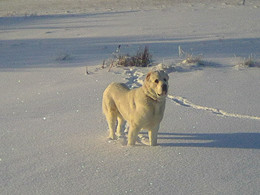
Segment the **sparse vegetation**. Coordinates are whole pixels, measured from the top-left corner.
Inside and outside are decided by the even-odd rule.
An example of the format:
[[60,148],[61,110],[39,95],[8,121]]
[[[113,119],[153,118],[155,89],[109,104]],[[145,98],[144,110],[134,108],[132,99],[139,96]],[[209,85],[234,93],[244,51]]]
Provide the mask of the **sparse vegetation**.
[[191,65],[197,65],[202,66],[200,65],[205,65],[205,64],[202,60],[202,55],[200,55],[194,56],[193,54],[186,52],[183,50],[182,49],[180,45],[179,47],[179,56],[182,60],[181,62],[182,64]]
[[[109,66],[109,71],[112,67],[116,66],[133,67],[131,66],[142,67],[147,67],[152,61],[152,56],[149,51],[149,49],[146,45],[144,48],[145,49],[139,49],[136,54],[131,56],[132,55],[126,54],[121,54],[120,50],[121,46],[120,44],[115,52],[113,54],[113,58]],[[103,63],[104,65],[104,62]]]
[[243,66],[250,67],[254,67],[256,63],[253,58],[251,54],[248,58],[245,58],[243,64],[242,62]]
[[202,60],[202,55],[194,56],[192,55],[194,54],[191,54],[187,53],[185,59],[181,62],[184,64],[190,64],[201,65],[205,65],[203,64],[201,58]]
[[242,60],[240,60],[236,66],[236,67],[241,68],[245,68],[250,67],[248,68],[253,67],[259,67],[260,69],[260,62],[257,62],[254,58],[252,54],[247,58],[242,58]]

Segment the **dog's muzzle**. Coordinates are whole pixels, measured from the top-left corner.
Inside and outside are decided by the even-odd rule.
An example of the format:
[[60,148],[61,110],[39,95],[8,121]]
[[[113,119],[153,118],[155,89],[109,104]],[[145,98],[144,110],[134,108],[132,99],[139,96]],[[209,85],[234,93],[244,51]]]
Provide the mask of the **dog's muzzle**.
[[166,94],[167,94],[168,88],[166,84],[163,84],[162,87],[162,91]]

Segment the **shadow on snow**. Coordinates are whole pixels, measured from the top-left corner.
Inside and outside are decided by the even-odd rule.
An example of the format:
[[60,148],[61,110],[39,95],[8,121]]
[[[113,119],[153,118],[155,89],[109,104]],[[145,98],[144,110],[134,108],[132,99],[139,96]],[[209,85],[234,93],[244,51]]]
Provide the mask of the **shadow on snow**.
[[[260,133],[229,133],[225,134],[225,133],[203,134],[198,134],[176,133],[159,133],[158,136],[159,145],[165,147],[201,147],[222,148],[226,148],[249,149],[260,149]],[[160,140],[166,140],[166,142],[161,142],[160,144]]]

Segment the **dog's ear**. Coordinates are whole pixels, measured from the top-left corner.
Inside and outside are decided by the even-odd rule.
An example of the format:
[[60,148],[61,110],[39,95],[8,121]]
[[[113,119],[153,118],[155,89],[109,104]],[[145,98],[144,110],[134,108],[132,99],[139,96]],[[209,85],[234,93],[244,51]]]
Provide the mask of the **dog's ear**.
[[169,79],[169,77],[167,73],[168,72],[163,71],[165,70],[160,70],[160,73],[164,75],[165,75],[165,76],[168,82]]
[[146,77],[145,81],[148,81],[149,80],[152,73],[153,72],[149,72]]
[[167,80],[168,82],[169,78],[168,73],[167,75],[166,73]]

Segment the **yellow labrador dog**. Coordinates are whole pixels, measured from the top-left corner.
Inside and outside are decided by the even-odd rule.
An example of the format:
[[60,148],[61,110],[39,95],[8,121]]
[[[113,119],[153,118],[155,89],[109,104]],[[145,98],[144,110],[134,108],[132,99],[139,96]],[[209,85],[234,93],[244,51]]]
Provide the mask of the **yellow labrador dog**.
[[[149,141],[150,145],[154,146],[157,145],[157,136],[161,120],[162,120],[165,108],[165,103],[168,90],[168,74],[162,70],[159,71],[153,71],[148,73],[144,81],[143,86],[130,90],[125,84],[121,83],[113,83],[109,85],[106,89],[103,94],[103,100],[102,104],[103,109],[109,128],[109,139],[116,139],[116,135],[119,136],[123,135],[124,131],[123,129],[126,120],[129,126],[128,139],[128,145],[135,145],[136,140],[137,142],[138,134],[141,129],[148,129]],[[117,125],[117,130],[115,135],[116,123]]]

